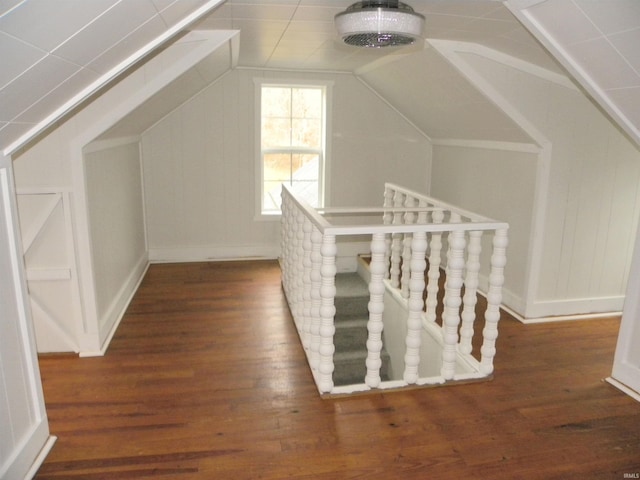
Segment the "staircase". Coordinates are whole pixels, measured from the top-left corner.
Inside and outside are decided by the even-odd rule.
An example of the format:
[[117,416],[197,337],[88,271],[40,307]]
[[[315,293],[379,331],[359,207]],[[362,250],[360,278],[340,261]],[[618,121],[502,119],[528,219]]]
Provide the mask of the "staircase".
[[[339,386],[364,383],[366,373],[367,341],[368,333],[367,329],[369,293],[367,283],[356,273],[342,273],[337,275],[335,280],[336,290],[335,305],[336,309],[334,342],[335,346],[333,379],[334,385]],[[389,364],[389,356],[383,346],[381,354],[382,366],[380,372],[382,381],[388,380]]]

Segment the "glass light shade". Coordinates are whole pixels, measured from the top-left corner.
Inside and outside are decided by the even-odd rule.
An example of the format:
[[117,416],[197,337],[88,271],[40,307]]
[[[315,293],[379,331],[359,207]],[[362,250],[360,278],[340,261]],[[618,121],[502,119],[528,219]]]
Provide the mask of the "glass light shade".
[[335,16],[335,25],[338,32],[344,42],[352,45],[378,48],[388,46],[405,45],[412,44],[417,39],[421,37],[424,23],[424,16],[411,11],[389,8],[364,8],[356,10],[348,10]]

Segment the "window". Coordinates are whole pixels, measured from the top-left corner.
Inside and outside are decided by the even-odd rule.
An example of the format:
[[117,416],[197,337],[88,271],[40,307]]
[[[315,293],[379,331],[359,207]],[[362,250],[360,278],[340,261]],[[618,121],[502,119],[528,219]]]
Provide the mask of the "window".
[[260,88],[260,210],[262,214],[274,214],[280,212],[281,200],[281,184],[286,183],[312,206],[317,207],[324,205],[324,176],[326,163],[325,144],[327,86],[271,84],[261,83]]

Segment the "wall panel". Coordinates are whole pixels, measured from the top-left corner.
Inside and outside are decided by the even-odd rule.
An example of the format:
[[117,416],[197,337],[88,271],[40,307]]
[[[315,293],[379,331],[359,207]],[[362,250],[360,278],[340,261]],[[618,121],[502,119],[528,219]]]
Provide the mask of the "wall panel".
[[232,71],[208,87],[142,135],[142,144],[150,257],[152,261],[203,260],[214,258],[275,257],[279,252],[279,221],[258,220],[255,208],[256,162],[254,77],[275,78],[285,81],[314,80],[333,82],[333,98],[330,139],[331,145],[329,199],[332,205],[382,205],[384,181],[392,181],[420,191],[426,191],[430,166],[431,145],[427,138],[353,76],[336,74],[310,74],[239,69]]

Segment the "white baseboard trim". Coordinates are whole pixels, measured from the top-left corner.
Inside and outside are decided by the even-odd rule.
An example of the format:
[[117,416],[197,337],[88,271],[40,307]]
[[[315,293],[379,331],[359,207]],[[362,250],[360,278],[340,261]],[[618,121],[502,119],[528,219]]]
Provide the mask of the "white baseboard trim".
[[601,312],[599,313],[590,313],[570,315],[561,315],[545,317],[531,318],[515,317],[525,324],[529,324],[548,323],[566,321],[589,320],[595,320],[599,319],[617,317],[621,316],[622,312]]
[[547,319],[555,320],[580,319],[596,317],[617,316],[621,314],[624,303],[624,295],[617,295],[606,297],[580,298],[546,301],[538,301],[528,305],[522,316],[526,319],[527,323],[532,323]]
[[607,382],[631,397],[640,403],[640,392],[636,392],[636,391],[630,388],[623,383],[611,377],[604,378],[606,382]]
[[87,357],[104,356],[113,337],[131,301],[144,277],[149,265],[148,255],[144,254],[139,260],[115,297],[107,311],[103,317],[104,321],[100,330],[100,339],[105,338],[101,343],[100,350],[94,351],[80,351],[79,357]]
[[47,440],[45,444],[40,451],[38,455],[35,459],[29,470],[25,476],[25,479],[31,479],[35,477],[40,467],[41,467],[54,445],[58,437],[50,435]]
[[192,247],[186,246],[182,247],[154,248],[149,249],[149,263],[181,263],[232,260],[273,259],[279,258],[280,250],[279,246],[259,244],[257,245],[245,245],[241,246],[233,245],[220,245],[214,246]]

